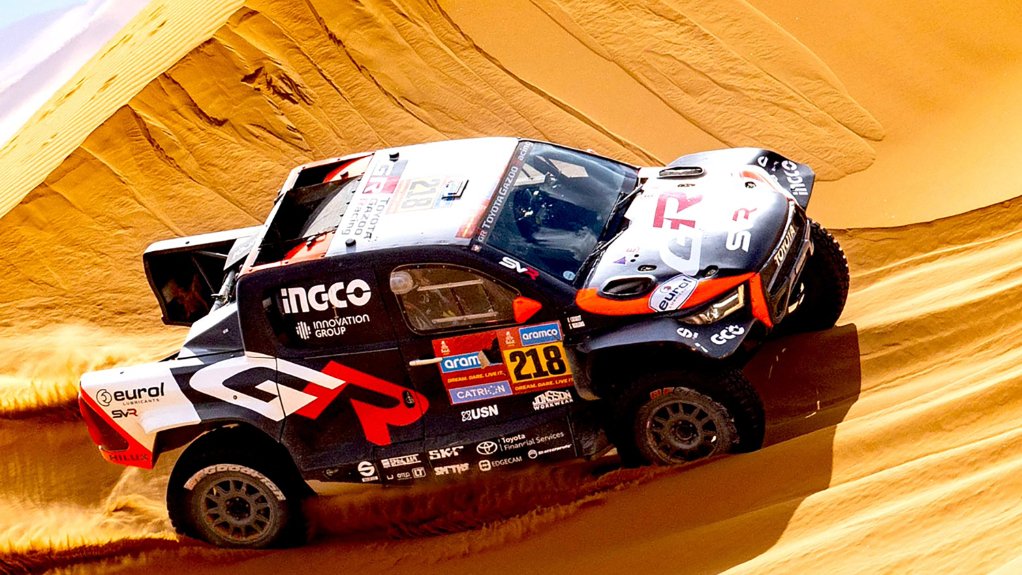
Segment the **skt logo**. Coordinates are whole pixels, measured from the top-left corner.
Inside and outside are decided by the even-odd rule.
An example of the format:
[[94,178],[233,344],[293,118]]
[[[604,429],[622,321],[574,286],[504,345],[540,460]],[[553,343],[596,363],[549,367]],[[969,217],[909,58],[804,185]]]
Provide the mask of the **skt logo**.
[[455,447],[443,448],[431,450],[428,451],[428,456],[430,461],[434,461],[457,457],[460,456],[464,446],[457,446]]
[[[212,364],[196,372],[190,380],[190,385],[195,390],[215,398],[250,410],[273,421],[280,421],[292,414],[315,420],[348,384],[374,392],[391,400],[394,404],[389,407],[382,407],[354,399],[350,400],[367,440],[376,445],[391,445],[390,427],[401,427],[413,424],[428,410],[428,400],[422,394],[332,361],[321,371],[271,357],[253,357],[241,356]],[[255,369],[275,370],[307,382],[301,390],[267,380],[252,386],[270,398],[261,399],[227,387],[224,382],[237,375]]]
[[349,303],[355,306],[364,306],[371,300],[370,286],[363,280],[357,279],[349,282],[337,282],[328,286],[321,284],[307,288],[297,287],[280,289],[281,306],[284,314],[308,313],[312,311],[325,311],[331,308],[340,309],[347,308]]
[[500,261],[498,265],[508,268],[526,276],[533,280],[537,280],[539,273],[537,270],[524,266],[518,261],[505,255]]

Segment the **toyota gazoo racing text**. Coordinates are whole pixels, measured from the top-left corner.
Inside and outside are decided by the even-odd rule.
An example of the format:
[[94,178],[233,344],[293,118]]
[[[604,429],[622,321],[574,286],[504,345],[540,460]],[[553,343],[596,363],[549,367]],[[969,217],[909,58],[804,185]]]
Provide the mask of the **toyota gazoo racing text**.
[[771,330],[804,331],[831,328],[842,312],[848,287],[847,261],[832,236],[805,215],[815,176],[809,168],[766,150],[741,148],[687,155],[664,167],[637,167],[553,144],[505,137],[417,144],[301,165],[290,173],[264,226],[157,242],[145,250],[143,264],[166,323],[191,326],[181,351],[161,362],[84,374],[81,380],[80,409],[104,459],[150,469],[162,452],[187,446],[174,466],[167,492],[168,513],[178,531],[219,545],[257,547],[295,543],[304,533],[301,500],[329,482],[395,484],[516,469],[537,462],[597,456],[615,448],[625,464],[677,464],[760,447],[765,429],[762,402],[740,371],[740,363]]

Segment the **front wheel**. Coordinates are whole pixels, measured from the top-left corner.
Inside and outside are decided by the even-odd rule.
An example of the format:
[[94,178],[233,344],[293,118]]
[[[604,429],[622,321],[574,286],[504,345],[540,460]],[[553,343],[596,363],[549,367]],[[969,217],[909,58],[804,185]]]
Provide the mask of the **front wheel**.
[[618,449],[625,464],[643,464],[674,465],[692,462],[732,452],[755,450],[761,446],[764,434],[764,416],[762,404],[757,393],[738,370],[725,370],[718,373],[712,370],[693,373],[671,371],[652,375],[637,383],[630,401],[625,402],[623,418],[630,433],[621,434]]
[[797,308],[784,319],[781,326],[784,331],[793,333],[825,330],[833,327],[841,316],[846,302],[849,288],[849,270],[847,260],[843,251],[836,239],[824,228],[814,221],[810,221],[813,246],[813,253],[805,265],[798,283],[801,300]]

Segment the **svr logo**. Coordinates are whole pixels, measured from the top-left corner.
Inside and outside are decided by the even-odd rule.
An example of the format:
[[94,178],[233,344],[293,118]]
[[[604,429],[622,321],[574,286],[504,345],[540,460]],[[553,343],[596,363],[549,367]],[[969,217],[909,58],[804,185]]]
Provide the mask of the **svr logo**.
[[328,287],[324,284],[315,285],[309,288],[296,287],[280,289],[280,296],[284,314],[307,313],[311,310],[318,311],[325,311],[331,307],[338,309],[347,308],[349,302],[355,306],[365,306],[371,298],[371,292],[368,283],[360,279],[349,281],[345,287],[345,282],[336,282]]
[[731,325],[710,337],[711,342],[717,345],[723,345],[732,340],[745,333],[745,328],[739,326]]
[[505,256],[500,260],[499,265],[510,269],[527,276],[533,280],[537,280],[539,273],[537,270],[524,266],[516,260],[507,256]]
[[738,208],[733,214],[732,219],[737,225],[736,228],[729,231],[726,242],[726,248],[730,251],[740,250],[745,252],[749,251],[751,239],[751,232],[749,231],[753,225],[753,216],[757,209]]
[[[390,445],[391,439],[389,427],[402,427],[418,421],[429,408],[427,399],[419,393],[331,361],[322,372],[277,358],[240,356],[215,363],[201,369],[192,376],[190,384],[193,389],[222,401],[248,409],[273,421],[280,421],[292,413],[315,420],[333,399],[349,384],[386,396],[394,401],[394,406],[385,408],[351,399],[351,404],[359,420],[367,441],[377,445]],[[279,371],[309,383],[301,390],[277,384],[269,379],[257,384],[253,388],[272,396],[264,400],[227,387],[224,382],[239,374],[256,369],[265,369]],[[406,394],[410,394],[413,401],[406,401]]]

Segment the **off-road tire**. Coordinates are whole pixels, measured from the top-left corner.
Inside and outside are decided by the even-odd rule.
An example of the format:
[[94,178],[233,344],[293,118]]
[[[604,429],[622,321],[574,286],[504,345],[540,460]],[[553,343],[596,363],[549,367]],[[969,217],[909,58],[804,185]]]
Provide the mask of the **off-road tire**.
[[810,219],[811,233],[814,249],[813,253],[807,262],[800,278],[803,299],[800,305],[781,322],[782,332],[794,333],[825,330],[834,327],[843,312],[849,289],[849,270],[846,256],[836,239],[824,228]]
[[[610,430],[623,464],[629,466],[652,464],[671,465],[692,462],[727,453],[754,451],[762,445],[765,429],[764,410],[758,394],[739,370],[708,368],[700,371],[664,371],[647,376],[638,381],[622,399],[615,419],[616,429]],[[663,443],[669,443],[676,451],[667,455]],[[699,435],[710,441],[698,441],[692,434]]]
[[307,489],[292,471],[264,453],[214,444],[187,450],[178,461],[171,475],[167,490],[168,513],[173,527],[180,534],[223,547],[252,548],[282,547],[300,544],[305,540],[306,530],[302,504]]

